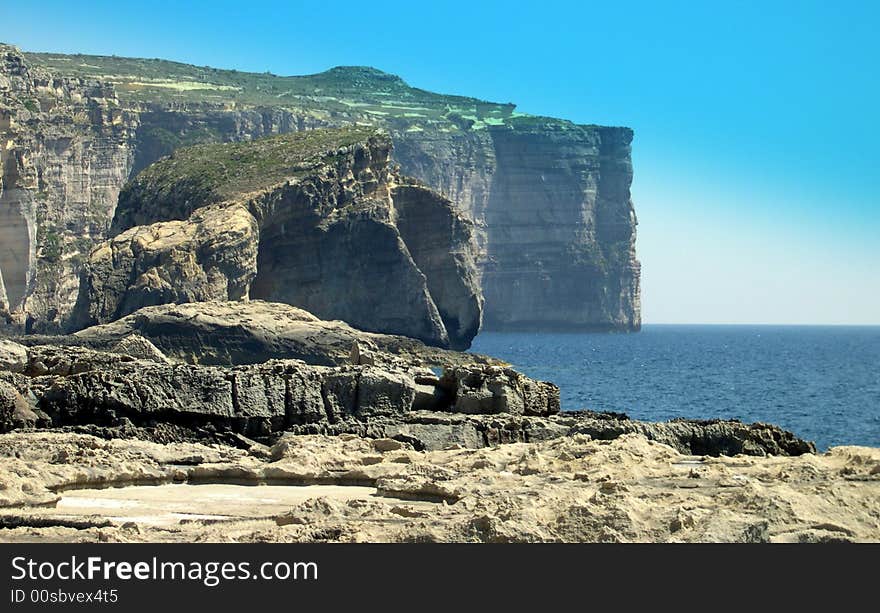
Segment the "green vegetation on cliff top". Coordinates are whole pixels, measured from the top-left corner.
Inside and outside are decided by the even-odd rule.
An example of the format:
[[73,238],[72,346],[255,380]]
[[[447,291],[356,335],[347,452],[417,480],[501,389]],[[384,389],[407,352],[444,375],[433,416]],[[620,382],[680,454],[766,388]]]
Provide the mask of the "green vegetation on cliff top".
[[177,150],[171,155],[158,161],[146,169],[134,180],[134,184],[158,193],[176,191],[185,183],[189,192],[201,195],[200,200],[211,194],[210,200],[226,199],[289,179],[303,176],[318,165],[329,162],[338,150],[374,138],[387,138],[372,128],[358,126],[333,129],[324,129],[295,132],[251,141],[217,144],[196,145]]
[[467,131],[520,122],[524,118],[541,123],[574,127],[569,121],[517,113],[514,104],[493,103],[474,98],[439,94],[411,87],[399,77],[370,67],[340,66],[315,75],[279,76],[269,73],[253,73],[204,67],[157,59],[144,59],[103,56],[26,53],[27,61],[64,76],[99,79],[113,84],[122,100],[130,104],[165,105],[171,103],[220,105],[226,108],[268,107],[289,109],[325,120],[345,122],[353,120],[387,126],[393,129],[417,131],[426,127],[442,131]]

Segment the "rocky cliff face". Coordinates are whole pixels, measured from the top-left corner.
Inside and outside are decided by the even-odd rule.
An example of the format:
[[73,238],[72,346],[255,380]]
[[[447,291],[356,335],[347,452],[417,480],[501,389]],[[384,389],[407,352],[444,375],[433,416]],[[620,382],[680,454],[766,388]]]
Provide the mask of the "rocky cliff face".
[[581,126],[546,118],[519,117],[461,135],[447,133],[431,137],[405,132],[396,135],[396,157],[404,172],[421,178],[462,206],[475,219],[479,233],[482,284],[486,301],[485,328],[490,329],[638,330],[640,326],[640,265],[635,256],[636,218],[629,191],[632,180],[631,129]]
[[452,203],[429,190],[400,178],[389,165],[391,139],[366,127],[316,130],[235,144],[198,146],[182,150],[143,171],[122,193],[111,231],[116,236],[91,252],[73,319],[75,327],[112,321],[146,306],[169,303],[263,299],[300,306],[326,318],[341,319],[364,330],[402,334],[441,346],[467,348],[480,327],[482,302],[473,255],[473,225],[454,210]]
[[[3,153],[6,191],[0,213],[24,231],[9,231],[3,236],[0,269],[14,310],[30,312],[38,329],[58,327],[73,307],[83,253],[106,236],[117,194],[125,179],[180,147],[207,142],[247,141],[266,136],[323,127],[368,124],[386,129],[394,141],[394,158],[404,171],[456,203],[476,223],[479,275],[486,295],[485,328],[635,330],[640,327],[639,264],[635,257],[635,215],[629,194],[631,130],[576,125],[566,121],[520,115],[514,107],[411,89],[397,77],[368,68],[342,67],[307,77],[283,77],[218,70],[160,61],[87,56],[26,55],[3,46],[6,62],[0,71],[8,85],[2,106],[28,122],[0,118],[4,138],[16,132],[14,153]],[[54,112],[31,113],[28,100],[49,100],[47,89],[36,95],[34,75],[53,85]],[[60,140],[52,136],[57,130],[67,135]]]
[[94,79],[63,77],[28,64],[16,49],[0,44],[0,272],[0,307],[15,313],[14,320],[23,325],[26,312],[44,328],[57,329],[76,298],[80,268],[91,246],[104,238],[122,186],[132,168],[137,115],[121,107],[113,87]]

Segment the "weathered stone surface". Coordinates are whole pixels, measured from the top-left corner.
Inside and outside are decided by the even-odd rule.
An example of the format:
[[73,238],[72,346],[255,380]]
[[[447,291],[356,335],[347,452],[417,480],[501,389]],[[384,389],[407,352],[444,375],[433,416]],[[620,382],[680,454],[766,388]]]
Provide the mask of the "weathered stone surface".
[[[195,66],[167,65],[171,77],[207,84],[207,89],[170,89],[162,79],[150,85],[163,63],[102,57],[73,61],[68,56],[26,55],[4,45],[0,69],[0,141],[15,144],[4,157],[2,198],[11,205],[0,209],[0,232],[9,229],[0,270],[21,327],[30,313],[34,329],[57,329],[76,301],[80,265],[94,245],[104,240],[119,190],[127,178],[180,147],[200,142],[246,141],[274,134],[331,126],[366,124],[387,128],[395,144],[394,157],[405,172],[448,197],[476,222],[480,267],[487,302],[485,321],[488,328],[522,328],[639,329],[639,265],[634,255],[635,223],[629,192],[631,130],[580,125],[556,119],[522,116],[514,106],[439,95],[411,88],[399,78],[373,69],[340,67],[319,75],[295,78],[210,71]],[[147,67],[138,87],[131,87],[127,76]],[[316,99],[313,91],[329,83],[333,86]],[[217,79],[230,82],[212,88]]]
[[16,428],[34,427],[37,423],[38,419],[37,415],[31,408],[28,403],[15,387],[3,381],[0,381],[0,433],[7,432]]
[[453,396],[453,410],[458,413],[471,414],[488,414],[507,413],[517,415],[535,415],[539,416],[556,414],[560,411],[558,389],[550,383],[532,381],[512,369],[495,366],[472,365],[447,370],[440,381],[440,386],[450,391]]
[[108,322],[130,314],[145,306],[169,303],[236,300],[247,297],[251,282],[256,274],[258,234],[256,221],[244,207],[239,206],[201,208],[186,222],[174,221],[133,228],[99,246],[91,252],[71,324],[78,328]]
[[665,422],[640,422],[615,414],[584,412],[566,412],[542,417],[505,414],[484,415],[429,411],[414,411],[387,419],[377,419],[367,423],[346,419],[335,423],[319,423],[289,429],[296,433],[333,435],[350,434],[372,438],[390,438],[407,442],[417,449],[435,450],[454,447],[479,448],[502,444],[538,442],[579,435],[587,435],[597,440],[613,440],[631,434],[638,434],[650,440],[665,444],[684,454],[715,456],[752,455],[793,456],[816,452],[815,446],[776,426],[762,423],[746,424],[732,420],[676,420]]
[[[403,334],[439,346],[451,344],[446,322],[453,326],[454,345],[466,348],[479,329],[482,305],[473,253],[475,249],[470,223],[452,211],[451,204],[422,187],[405,190],[400,209],[419,261],[414,259],[395,222],[397,211],[391,188],[397,179],[389,167],[390,139],[370,130],[319,131],[244,144],[204,146],[185,150],[148,168],[123,190],[112,231],[122,233],[91,252],[73,322],[76,327],[112,321],[147,305],[247,298],[266,299],[299,306],[325,318],[341,319],[368,331]],[[234,167],[231,171],[217,174],[215,167]],[[441,315],[431,288],[444,308]]]
[[652,440],[666,444],[684,453],[699,455],[798,455],[817,451],[814,444],[803,440],[775,425],[760,423],[745,424],[735,420],[693,420],[679,419],[658,423],[633,420],[621,415],[583,412],[562,415],[569,419],[572,433],[587,434],[597,439],[608,440],[630,433],[639,433]]
[[97,351],[88,348],[75,346],[37,345],[27,348],[28,360],[25,372],[28,376],[39,377],[48,375],[65,377],[95,370],[111,370],[120,366],[133,363],[137,360],[131,356],[111,352]]
[[9,340],[0,339],[0,370],[4,370],[14,372],[23,372],[27,366],[28,361],[27,350],[25,347]]
[[[169,357],[192,364],[227,365],[260,363],[273,359],[299,359],[311,364],[332,366],[352,363],[352,350],[356,343],[361,351],[373,355],[370,360],[355,360],[360,364],[374,363],[399,358],[418,364],[443,365],[477,362],[496,362],[489,358],[435,348],[406,337],[369,333],[358,330],[341,321],[323,321],[303,309],[284,304],[254,300],[247,302],[191,303],[148,307],[117,321],[83,330],[62,340],[72,343],[83,343],[101,348],[109,348],[132,334],[137,334],[148,340]],[[50,337],[39,337],[37,342],[53,342]]]
[[[392,449],[384,437],[373,441],[355,436],[282,436],[269,450],[182,442],[159,444],[132,439],[105,440],[88,435],[39,431],[0,435],[0,500],[3,541],[51,541],[320,542],[831,542],[880,540],[880,530],[874,519],[880,511],[880,450],[863,447],[836,447],[823,454],[793,458],[735,457],[693,457],[633,433],[611,440],[595,440],[582,434],[530,443],[516,443],[485,448],[418,451],[405,444]],[[119,515],[145,515],[142,491],[161,492],[158,488],[117,488],[111,496],[124,504],[111,508],[53,508],[60,496],[76,496],[75,488],[101,488],[110,483],[177,483],[181,482],[221,484],[283,482],[312,487],[310,500],[274,507],[260,487],[230,489],[234,505],[212,496],[190,512],[225,516],[223,522],[192,520],[156,526]],[[154,501],[149,513],[193,509],[179,498]],[[166,488],[198,497],[199,488]]]
[[483,299],[475,261],[476,253],[472,222],[464,217],[451,201],[431,190],[410,181],[393,189],[392,194],[396,215],[396,224],[414,260],[427,279],[429,290],[442,318],[454,349],[467,349],[482,324]]
[[148,340],[138,334],[132,334],[123,338],[112,347],[112,352],[130,356],[138,359],[152,361],[166,364],[170,362],[166,356],[154,345]]
[[132,166],[138,114],[123,107],[111,85],[94,79],[61,76],[28,63],[16,48],[0,44],[0,268],[8,307],[19,326],[58,330],[76,300],[82,263],[92,246],[105,238],[121,188]]

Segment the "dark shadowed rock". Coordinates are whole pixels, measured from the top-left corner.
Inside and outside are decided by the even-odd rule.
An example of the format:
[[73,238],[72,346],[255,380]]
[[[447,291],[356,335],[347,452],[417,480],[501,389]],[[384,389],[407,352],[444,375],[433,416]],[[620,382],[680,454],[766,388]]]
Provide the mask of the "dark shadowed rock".
[[540,416],[556,414],[560,410],[558,390],[553,384],[531,380],[512,369],[498,366],[471,365],[447,369],[440,381],[439,386],[448,390],[453,397],[453,412],[468,414],[493,414],[504,413],[516,415],[531,415]]
[[640,433],[648,438],[671,446],[683,453],[698,455],[798,455],[817,452],[812,442],[802,440],[790,432],[772,424],[758,423],[747,424],[734,420],[697,420],[677,419],[666,422],[644,422],[630,419],[624,415],[587,412],[579,412],[566,415],[571,421],[572,432],[586,434],[598,439],[609,440],[628,433]]
[[10,384],[0,380],[0,433],[7,432],[15,428],[32,427],[36,425],[38,418],[27,402],[17,389]]
[[481,327],[483,302],[475,259],[473,223],[462,215],[451,201],[424,186],[409,182],[395,187],[392,191],[396,214],[396,224],[414,260],[427,279],[429,289],[441,316],[454,349],[466,350]]

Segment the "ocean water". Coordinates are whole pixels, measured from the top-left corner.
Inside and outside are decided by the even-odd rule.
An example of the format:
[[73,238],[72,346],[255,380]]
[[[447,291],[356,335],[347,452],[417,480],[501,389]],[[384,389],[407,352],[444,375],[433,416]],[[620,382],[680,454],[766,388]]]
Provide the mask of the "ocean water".
[[850,444],[880,446],[880,327],[648,325],[636,334],[481,333],[475,340],[471,351],[495,356],[506,360],[531,377],[554,382],[561,388],[562,410],[590,409],[622,412],[641,420],[665,420],[677,417],[694,418],[736,418],[745,422],[760,421],[774,423],[815,442],[821,451],[830,446]]

